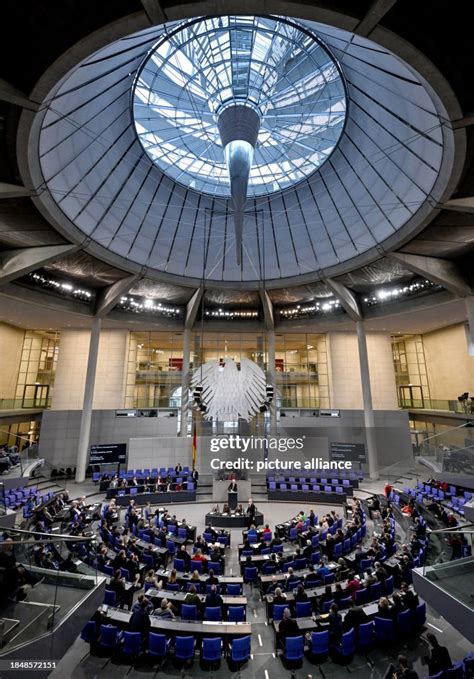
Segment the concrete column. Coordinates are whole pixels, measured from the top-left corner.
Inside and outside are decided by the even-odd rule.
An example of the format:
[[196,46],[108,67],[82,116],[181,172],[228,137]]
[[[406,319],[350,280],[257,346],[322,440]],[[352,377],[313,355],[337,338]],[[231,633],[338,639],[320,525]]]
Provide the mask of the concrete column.
[[369,369],[367,345],[365,329],[363,321],[356,321],[356,326],[358,342],[359,358],[361,381],[363,401],[364,421],[366,432],[367,452],[370,478],[375,480],[379,478],[378,469],[378,463],[375,434],[375,427]]
[[276,410],[276,384],[275,361],[275,334],[274,330],[267,330],[266,337],[267,335],[267,380],[269,384],[273,385],[274,389],[274,397],[270,407],[270,435],[274,437],[277,433]]
[[88,464],[92,410],[98,354],[101,327],[102,321],[100,317],[95,317],[92,325],[90,339],[88,359],[81,422],[80,426],[78,450],[76,466],[76,483],[82,483],[85,479],[85,475]]
[[474,296],[470,295],[465,298],[467,321],[466,332],[466,336],[468,347],[468,352],[470,356],[474,356]]
[[179,435],[185,437],[187,432],[188,402],[189,375],[190,367],[190,351],[191,329],[185,329],[183,335],[183,363],[182,370],[181,393],[181,409],[180,430]]

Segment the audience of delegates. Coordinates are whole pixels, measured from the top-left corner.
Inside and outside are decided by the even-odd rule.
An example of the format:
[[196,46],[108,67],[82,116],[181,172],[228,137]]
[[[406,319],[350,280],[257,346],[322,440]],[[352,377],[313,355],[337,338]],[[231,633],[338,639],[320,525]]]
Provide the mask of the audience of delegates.
[[[301,510],[290,526],[296,529],[301,547],[294,545],[291,554],[271,554],[266,562],[279,571],[297,559],[306,563],[305,574],[289,565],[283,582],[274,575],[266,591],[273,595],[272,604],[286,606],[278,628],[278,637],[281,644],[287,637],[302,636],[294,616],[297,603],[311,601],[314,614],[328,613],[324,620],[329,630],[331,646],[340,644],[344,633],[352,629],[357,630],[369,620],[364,608],[355,602],[356,594],[361,588],[368,589],[378,582],[384,583],[391,573],[395,575],[396,590],[391,597],[381,596],[377,606],[377,616],[397,622],[399,614],[407,610],[415,612],[420,600],[409,584],[415,560],[426,547],[426,527],[413,500],[408,503],[406,513],[413,521],[406,544],[395,545],[393,510],[389,504],[382,506],[376,495],[371,502],[371,516],[378,521],[376,533],[361,540],[358,531],[365,522],[365,515],[360,501],[354,500],[350,520],[343,521],[334,509],[318,519],[313,510],[307,514]],[[100,512],[87,506],[85,497],[70,502],[66,492],[35,512],[32,529],[38,538],[48,534],[60,511],[65,515],[64,524],[72,535],[82,536],[97,520],[102,541],[95,545],[92,556],[100,569],[111,565],[115,571],[106,588],[116,593],[116,606],[132,611],[128,630],[141,633],[143,650],[147,648],[152,616],[173,621],[178,613],[170,601],[162,597],[158,606],[145,594],[148,588],[185,590],[184,603],[196,606],[201,618],[205,607],[223,607],[223,599],[219,590],[219,579],[210,568],[206,580],[207,589],[202,586],[200,572],[193,567],[197,561],[205,566],[209,560],[224,565],[222,548],[217,542],[220,533],[209,524],[205,531],[209,544],[201,534],[191,540],[196,530],[167,510],[154,510],[149,503],[140,509],[132,498],[127,508],[119,509],[113,499],[107,502]],[[174,568],[161,580],[156,576],[159,560],[144,571],[142,558],[145,553],[150,556],[148,564],[155,559],[154,544],[167,547],[170,526],[179,526],[188,530],[188,541],[180,546],[175,556],[184,563],[183,570],[189,574],[186,589]],[[0,547],[0,574],[3,596],[22,598],[25,586],[34,584],[35,578],[16,562],[12,542],[7,537]],[[35,565],[53,570],[74,570],[73,560],[58,553],[51,541],[33,547]],[[440,645],[435,635],[427,634],[431,654],[425,658],[431,675],[447,670],[452,664],[448,649]],[[282,536],[267,523],[258,536],[262,543],[259,548],[247,538],[243,546],[256,554],[262,549],[283,544]],[[397,666],[390,665],[386,679],[418,679],[404,655],[400,655]],[[349,538],[352,542],[351,569],[343,556],[333,563],[335,547]],[[150,545],[138,545],[137,531],[145,531],[150,537]],[[397,547],[397,568],[390,564],[389,573],[384,563],[386,558],[394,554]],[[325,586],[320,596],[308,595],[307,589]],[[254,519],[256,508],[250,500],[247,516]],[[314,552],[320,552],[320,564],[312,564]],[[371,566],[361,569],[361,559],[369,559]],[[331,575],[335,584],[325,584],[325,579]],[[355,547],[352,538],[357,533],[359,542]],[[437,514],[439,508],[430,506],[432,513]],[[127,480],[133,485],[139,482],[134,478]],[[258,535],[252,521],[249,527]],[[252,563],[252,556],[246,556],[248,563]],[[145,590],[134,599],[145,584]]]

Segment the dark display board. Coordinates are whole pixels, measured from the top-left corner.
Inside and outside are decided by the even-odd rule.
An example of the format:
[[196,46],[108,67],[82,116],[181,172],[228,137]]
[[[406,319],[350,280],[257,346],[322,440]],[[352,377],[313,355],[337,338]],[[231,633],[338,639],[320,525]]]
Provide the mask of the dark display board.
[[91,445],[90,450],[90,458],[89,460],[90,464],[112,464],[125,463],[127,446],[124,442],[119,444],[101,444]]
[[330,444],[330,459],[332,460],[351,461],[349,462],[367,463],[365,445],[360,443],[338,443],[334,442]]

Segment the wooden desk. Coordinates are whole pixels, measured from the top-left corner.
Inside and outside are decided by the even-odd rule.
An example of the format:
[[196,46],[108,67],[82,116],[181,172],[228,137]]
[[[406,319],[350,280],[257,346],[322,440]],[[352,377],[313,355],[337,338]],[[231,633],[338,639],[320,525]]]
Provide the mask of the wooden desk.
[[[156,608],[165,597],[170,602],[180,611],[188,592],[171,592],[164,590],[158,590],[153,588],[146,591],[146,596],[152,600]],[[223,603],[223,608],[226,609],[230,606],[243,606],[246,614],[247,600],[246,596],[232,596],[222,595]],[[198,593],[203,608],[204,608],[206,596],[205,594]]]
[[[195,637],[199,646],[203,638],[214,637],[222,637],[224,644],[224,653],[227,653],[227,649],[232,639],[245,636],[251,635],[251,624],[247,622],[240,623],[220,622],[212,622],[198,621],[194,622],[177,620],[165,620],[155,616],[150,616],[151,624],[151,631],[164,634],[173,638],[180,635]],[[120,609],[108,607],[107,608],[101,607],[100,611],[102,616],[103,624],[110,624],[115,625],[123,629],[127,629],[131,616],[131,612]]]

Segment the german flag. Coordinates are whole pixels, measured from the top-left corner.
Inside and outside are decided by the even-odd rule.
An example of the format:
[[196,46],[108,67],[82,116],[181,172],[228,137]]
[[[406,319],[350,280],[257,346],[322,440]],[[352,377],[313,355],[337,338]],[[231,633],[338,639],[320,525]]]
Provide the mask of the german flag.
[[197,445],[197,441],[196,426],[194,422],[193,427],[192,448],[192,466],[193,472],[195,469],[196,461]]

